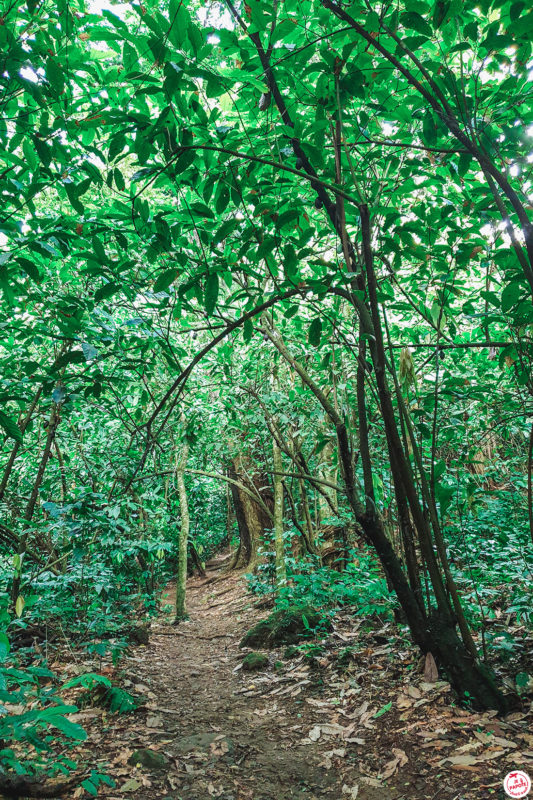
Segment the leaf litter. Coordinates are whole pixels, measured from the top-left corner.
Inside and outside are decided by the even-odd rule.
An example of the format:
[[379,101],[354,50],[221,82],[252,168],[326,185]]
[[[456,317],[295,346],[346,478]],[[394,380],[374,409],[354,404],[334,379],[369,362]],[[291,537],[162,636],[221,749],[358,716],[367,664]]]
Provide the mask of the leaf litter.
[[[209,609],[201,577],[189,580],[190,622],[186,623],[186,636],[171,636],[172,629],[163,618],[153,626],[150,644],[136,647],[119,666],[99,664],[118,683],[140,690],[147,701],[132,713],[117,716],[99,708],[85,708],[73,717],[86,727],[90,739],[68,754],[113,777],[114,787],[102,786],[98,796],[114,800],[125,797],[141,800],[162,800],[173,793],[182,800],[198,800],[211,797],[232,800],[277,800],[327,798],[338,800],[426,800],[438,774],[439,800],[497,798],[503,775],[515,768],[533,771],[532,709],[525,701],[523,710],[498,718],[494,712],[479,713],[459,708],[447,682],[440,680],[432,654],[422,659],[399,630],[378,620],[365,626],[346,609],[336,615],[333,633],[322,642],[319,658],[307,653],[305,646],[297,659],[284,660],[282,650],[273,652],[267,669],[251,678],[238,670],[244,656],[238,645],[241,636],[259,617],[238,575],[217,575],[216,568],[210,571],[229,603]],[[160,770],[127,763],[133,751],[143,747],[164,755],[166,766]],[[93,670],[94,664],[76,663],[66,670],[73,674]],[[72,793],[72,800],[91,797],[81,786]],[[388,645],[375,644],[386,634]]]

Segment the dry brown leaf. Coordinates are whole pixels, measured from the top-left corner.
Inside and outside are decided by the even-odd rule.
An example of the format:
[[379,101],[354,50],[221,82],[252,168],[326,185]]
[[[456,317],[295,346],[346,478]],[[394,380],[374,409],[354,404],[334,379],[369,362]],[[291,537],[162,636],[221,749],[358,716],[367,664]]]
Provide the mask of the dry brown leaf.
[[513,749],[518,747],[517,743],[511,740],[502,737],[496,736],[493,739],[493,743],[500,746],[505,748],[509,748]]
[[451,765],[451,769],[456,771],[458,770],[474,772],[478,771],[479,767],[480,766],[467,765],[453,764],[455,765]]
[[397,698],[396,702],[398,709],[404,709],[409,708],[413,706],[413,700],[405,694],[400,693]]
[[310,730],[308,734],[308,738],[312,741],[318,741],[321,735],[321,730],[320,726],[316,725]]
[[332,701],[327,702],[318,700],[315,698],[309,697],[305,698],[305,702],[313,706],[321,708],[325,707],[330,709],[333,705]]
[[389,761],[385,766],[381,776],[383,780],[392,777],[396,773],[397,769],[403,766],[408,762],[408,758],[406,754],[403,750],[397,748],[393,748],[394,758]]
[[467,753],[473,750],[479,750],[480,746],[480,742],[470,740],[465,744],[456,749],[456,753]]
[[354,800],[358,797],[359,786],[357,785],[350,787],[345,783],[342,787],[342,795],[350,800]]
[[417,735],[422,737],[427,740],[434,739],[438,738],[448,732],[446,728],[439,728],[433,731],[417,731]]
[[357,717],[357,716],[361,717],[365,714],[367,710],[369,705],[368,701],[364,701],[358,708],[354,709],[353,710],[353,715]]
[[365,776],[362,776],[360,781],[370,786],[377,787],[382,787],[382,784],[380,780],[373,778]]
[[344,758],[346,753],[345,748],[341,748],[335,749],[324,753],[324,760],[318,765],[330,770],[332,766],[332,759],[335,757]]
[[213,741],[210,746],[210,749],[213,755],[218,756],[222,756],[229,752],[229,744],[227,740],[222,736],[221,741]]
[[453,744],[450,740],[436,739],[435,740],[427,741],[419,745],[424,749],[432,748],[433,749],[440,750],[445,747],[449,747]]
[[439,762],[439,766],[444,766],[442,765],[449,764],[459,766],[473,766],[479,763],[478,758],[474,756],[466,755],[459,756],[449,756],[443,759]]
[[340,735],[344,734],[350,730],[349,728],[339,725],[335,723],[327,723],[320,726],[322,733],[329,736],[333,736]]

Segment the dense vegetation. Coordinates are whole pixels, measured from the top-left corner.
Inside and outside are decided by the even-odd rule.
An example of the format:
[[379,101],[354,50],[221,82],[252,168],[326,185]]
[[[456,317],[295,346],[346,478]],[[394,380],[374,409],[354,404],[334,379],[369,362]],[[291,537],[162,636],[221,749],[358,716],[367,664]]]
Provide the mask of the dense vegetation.
[[[394,616],[424,653],[431,653],[463,703],[505,711],[530,680],[522,660],[531,625],[533,401],[532,57],[533,13],[526,2],[445,0],[390,3],[297,0],[202,4],[175,0],[127,4],[80,0],[5,2],[0,20],[1,88],[0,322],[2,463],[0,478],[1,701],[20,709],[0,719],[2,771],[36,769],[54,734],[82,738],[83,730],[71,722],[35,642],[65,640],[96,654],[112,651],[117,658],[127,643],[133,617],[156,612],[159,590],[171,575],[178,574],[177,621],[186,615],[185,575],[229,543],[233,554],[230,567],[246,571],[252,593],[274,593],[277,605],[309,604],[329,612],[346,604],[357,614]],[[24,740],[35,763],[19,760]]]

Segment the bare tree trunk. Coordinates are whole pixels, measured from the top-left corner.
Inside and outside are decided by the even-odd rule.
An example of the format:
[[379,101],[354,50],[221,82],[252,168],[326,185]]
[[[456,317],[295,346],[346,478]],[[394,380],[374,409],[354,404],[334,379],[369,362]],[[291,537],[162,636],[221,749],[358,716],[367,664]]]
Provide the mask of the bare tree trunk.
[[27,546],[30,531],[29,524],[32,520],[40,489],[47,465],[50,458],[53,443],[55,435],[59,422],[59,406],[53,402],[49,419],[47,436],[44,449],[31,493],[27,503],[23,518],[26,524],[25,529],[20,537],[19,542],[17,556],[18,556],[15,568],[11,594],[12,603],[16,603],[20,590],[22,565]]
[[[0,485],[0,500],[3,499],[8,481],[10,476],[18,453],[21,446],[20,442],[15,442],[4,471]],[[42,392],[42,387],[39,387],[22,422],[18,424],[21,432],[24,433],[31,419],[36,406]]]
[[[425,615],[419,604],[419,600],[406,578],[399,558],[386,534],[383,523],[374,503],[362,500],[355,478],[353,457],[346,425],[332,404],[304,367],[293,357],[278,331],[271,324],[263,327],[264,332],[313,393],[328,415],[336,431],[340,464],[348,501],[368,541],[374,548],[405,613],[412,637],[424,653],[432,652],[444,668],[452,684],[462,698],[465,694],[479,708],[496,708],[503,711],[507,708],[506,699],[497,687],[492,672],[473,658],[455,631],[456,621],[451,610],[434,554],[431,541],[424,537],[428,530],[416,528],[439,606]],[[391,466],[396,485],[404,487],[412,507],[420,509],[416,491],[404,464],[398,458],[398,435],[384,373],[384,365],[379,355],[375,362],[375,372],[379,363],[382,373],[380,377],[380,400],[384,401],[382,412],[388,430]],[[367,443],[360,441],[366,484],[371,485],[371,462]]]
[[61,496],[61,501],[63,505],[66,501],[67,491],[66,474],[66,470],[64,460],[58,443],[57,438],[54,438],[54,447],[57,456],[60,474]]
[[[233,460],[229,470],[230,477],[236,483],[231,483],[233,501],[240,537],[239,546],[230,564],[230,568],[242,568],[247,567],[254,570],[258,560],[258,549],[264,537],[265,529],[272,529],[272,521],[264,510],[253,498],[253,494],[258,494],[266,503],[271,497],[270,485],[264,477],[256,474],[251,478],[245,466],[244,456],[240,456]],[[243,487],[249,487],[250,492],[243,491]]]
[[282,473],[283,467],[281,450],[276,440],[273,438],[273,467],[274,473],[273,477],[274,493],[274,535],[275,551],[276,573],[276,580],[278,587],[286,582],[286,569],[284,547],[284,531],[283,520],[284,494]]
[[187,559],[187,549],[189,537],[190,525],[190,520],[187,495],[184,476],[189,452],[189,445],[184,435],[180,458],[176,470],[176,479],[180,508],[180,527],[178,553],[178,568],[177,575],[175,623],[187,618],[186,603]]
[[[334,442],[332,441],[326,443],[319,455],[317,472],[319,477],[323,480],[336,483],[338,479],[338,471],[336,466],[332,462],[334,447]],[[334,488],[326,489],[330,501],[329,503],[323,495],[318,496],[319,517],[321,522],[332,515],[332,505],[336,510],[338,505],[337,496],[337,492]]]
[[226,481],[226,523],[227,541],[228,545],[231,544],[232,535],[233,531],[234,517],[234,512],[232,504],[231,485]]

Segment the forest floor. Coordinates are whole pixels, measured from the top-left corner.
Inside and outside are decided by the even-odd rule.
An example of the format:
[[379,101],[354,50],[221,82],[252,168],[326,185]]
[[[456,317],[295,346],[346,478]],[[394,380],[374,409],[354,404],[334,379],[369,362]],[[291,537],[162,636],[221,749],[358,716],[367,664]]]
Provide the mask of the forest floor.
[[[481,798],[503,798],[502,779],[513,767],[533,771],[532,715],[525,709],[499,720],[494,713],[478,714],[455,706],[448,684],[437,680],[430,664],[424,665],[396,626],[379,620],[363,620],[347,610],[335,617],[333,630],[314,654],[287,659],[282,650],[268,651],[269,665],[257,674],[241,670],[244,652],[238,645],[243,634],[269,610],[259,611],[240,574],[224,573],[217,561],[211,564],[206,577],[190,578],[188,589],[189,621],[172,627],[170,608],[152,626],[149,646],[137,646],[121,664],[116,675],[128,691],[146,697],[146,702],[134,713],[113,716],[96,707],[83,710],[76,716],[90,733],[84,748],[85,758],[114,778],[115,788],[103,787],[98,795],[113,800],[211,800],[310,800],[321,798],[372,800],[477,800]],[[89,795],[80,786],[71,797],[84,799]],[[141,765],[134,754],[141,749],[143,762],[150,757],[151,765]],[[172,603],[172,588],[165,593],[164,603]]]

